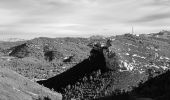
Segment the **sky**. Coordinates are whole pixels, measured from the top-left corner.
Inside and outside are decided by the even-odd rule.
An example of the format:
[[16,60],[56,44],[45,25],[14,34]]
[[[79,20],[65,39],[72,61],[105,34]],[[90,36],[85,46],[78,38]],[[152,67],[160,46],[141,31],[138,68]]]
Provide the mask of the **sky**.
[[19,38],[28,39],[36,37],[57,37],[70,36],[87,37],[91,35],[101,35],[106,36],[127,33],[132,32],[132,25],[136,34],[145,33],[158,32],[162,30],[170,30],[170,0],[0,0],[0,39],[11,38]]

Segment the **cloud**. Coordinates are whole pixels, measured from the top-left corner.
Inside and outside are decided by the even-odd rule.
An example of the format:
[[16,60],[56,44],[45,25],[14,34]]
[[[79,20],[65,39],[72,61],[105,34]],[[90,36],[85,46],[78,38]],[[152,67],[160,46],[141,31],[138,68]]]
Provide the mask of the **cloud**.
[[[92,33],[100,34],[105,33],[111,34],[112,33],[123,33],[131,31],[131,26],[136,26],[139,33],[145,32],[145,31],[149,32],[156,30],[161,29],[160,25],[164,25],[169,26],[170,24],[169,20],[170,14],[170,7],[166,5],[169,4],[169,0],[143,0],[139,1],[135,0],[80,0],[0,0],[0,14],[1,12],[0,21],[0,31],[7,32],[12,34],[17,33],[29,33],[34,37],[34,33],[39,33],[37,36],[43,35],[44,36],[53,35],[51,36],[57,35],[56,36],[64,34],[68,36],[77,35],[84,36],[88,35]],[[149,27],[147,28],[143,26]],[[19,34],[16,35],[19,36]]]
[[170,4],[170,0],[154,0],[153,5],[160,5],[169,6]]
[[162,13],[156,14],[145,16],[139,19],[131,21],[134,22],[138,23],[142,22],[140,23],[151,22],[165,19],[170,19],[170,13],[166,12],[168,13]]

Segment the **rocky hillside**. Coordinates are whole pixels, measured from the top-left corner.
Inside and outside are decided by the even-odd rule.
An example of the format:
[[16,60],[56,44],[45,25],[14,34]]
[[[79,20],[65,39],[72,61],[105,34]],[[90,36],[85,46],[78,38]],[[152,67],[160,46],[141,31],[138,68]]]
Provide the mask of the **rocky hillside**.
[[169,96],[170,90],[170,85],[169,87],[170,78],[169,80],[170,76],[170,72],[168,71],[165,73],[150,79],[147,81],[143,83],[143,82],[140,83],[138,87],[133,88],[133,90],[129,92],[124,92],[120,93],[120,91],[118,91],[113,94],[109,96],[104,97],[96,99],[94,100],[169,100],[170,98],[170,94]]
[[156,71],[162,71],[167,70],[169,69],[170,55],[170,44],[167,42],[165,42],[153,39],[149,37],[135,36],[136,35],[126,34],[122,36],[118,36],[114,39],[113,40],[112,45],[110,48],[111,50],[115,52],[119,55],[121,64],[118,66],[121,68],[120,71],[136,71],[140,73],[144,73],[147,69],[152,69]]
[[[88,43],[88,39],[84,38],[46,38],[42,37],[40,38],[36,38],[32,40],[26,41],[21,43],[16,46],[15,45],[11,46],[11,45],[7,43],[5,44],[8,44],[8,48],[1,50],[3,51],[0,57],[1,62],[0,64],[1,66],[5,66],[11,69],[16,71],[21,74],[32,79],[43,79],[51,77],[64,71],[78,63],[84,59],[87,58],[89,53],[90,49],[87,45]],[[70,61],[66,62],[68,58],[71,58]]]
[[64,100],[70,100],[71,98],[78,99],[93,99],[98,98],[112,94],[113,92],[117,90],[121,90],[130,91],[132,86],[137,86],[137,85],[141,80],[145,80],[146,77],[147,79],[147,75],[140,73],[142,74],[137,73],[133,73],[129,71],[120,72],[119,70],[120,70],[119,64],[121,64],[121,62],[119,62],[120,58],[118,56],[115,52],[109,51],[109,49],[106,44],[106,46],[94,45],[93,49],[91,50],[89,58],[74,66],[68,70],[54,77],[50,78],[47,80],[38,81],[39,84],[42,84],[47,87],[59,92],[63,94],[63,96]]
[[[88,55],[85,53],[87,53],[89,49],[86,45],[87,43],[87,39],[83,38],[62,38],[64,39],[56,38],[37,38],[29,41],[28,41],[25,43],[15,47],[11,48],[11,52],[8,54],[11,56],[22,58],[27,57],[36,57],[36,58],[41,60],[45,58],[47,57],[45,56],[49,56],[49,52],[51,52],[51,56],[53,56],[51,60],[55,60],[55,58],[63,57],[61,56],[63,55],[65,57],[71,55],[77,55],[75,56],[76,58],[78,54],[80,58]],[[58,53],[55,56],[56,53],[53,53],[52,52],[57,52]],[[54,57],[56,56],[58,56],[59,57]]]
[[[157,40],[153,40],[147,37],[142,37],[129,34],[124,35],[115,37],[116,38],[109,38],[112,40],[110,48],[105,47],[107,43],[100,42],[102,43],[94,43],[89,58],[74,66],[70,69],[58,75],[47,80],[37,82],[49,88],[53,88],[54,90],[59,92],[63,94],[64,99],[67,100],[72,98],[77,99],[93,99],[98,98],[116,93],[118,91],[125,91],[127,92],[133,90],[133,87],[137,87],[142,80],[144,82],[151,78],[158,76],[167,71],[170,67],[169,44],[166,42],[159,41]],[[54,84],[60,81],[60,84]]]
[[35,83],[20,75],[15,72],[5,68],[0,68],[0,100],[62,100],[62,98],[61,94],[54,92],[42,86]]
[[142,97],[153,98],[155,100],[169,100],[170,98],[170,84],[169,86],[170,82],[170,71],[167,71],[167,72],[161,75],[160,75],[148,80],[148,81],[144,83],[139,85],[140,86],[136,88],[131,92],[133,93],[137,94],[137,95]]
[[157,33],[153,33],[145,35],[147,34],[142,34],[145,36],[159,41],[168,42],[170,45],[170,31],[164,30]]
[[[13,46],[1,51],[4,51],[0,57],[0,65],[11,69],[16,71],[21,74],[33,80],[37,81],[45,86],[58,92],[62,93],[64,100],[75,99],[96,99],[110,95],[116,95],[123,92],[124,93],[131,91],[140,83],[161,75],[169,70],[170,66],[170,41],[166,38],[161,38],[154,34],[144,35],[139,35],[125,34],[123,35],[116,36],[105,38],[59,38],[37,38],[32,40],[26,41],[18,45]],[[164,37],[168,35],[167,34],[158,34]],[[7,55],[3,55],[4,52]]]

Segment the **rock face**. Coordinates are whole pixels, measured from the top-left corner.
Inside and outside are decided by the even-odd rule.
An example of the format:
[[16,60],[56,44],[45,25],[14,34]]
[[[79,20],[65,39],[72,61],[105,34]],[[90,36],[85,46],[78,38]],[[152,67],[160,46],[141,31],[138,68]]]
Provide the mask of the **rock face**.
[[47,88],[44,87],[38,84],[33,82],[26,78],[20,75],[15,72],[5,68],[0,68],[0,100],[40,100],[38,99],[44,100],[48,99],[49,100],[62,100],[62,98],[61,94],[54,92],[53,92]]
[[115,70],[115,71],[119,69],[121,67],[119,66],[121,62],[120,61],[119,62],[120,58],[115,52],[111,51],[104,50],[103,52],[105,59],[106,63],[106,67],[111,70]]

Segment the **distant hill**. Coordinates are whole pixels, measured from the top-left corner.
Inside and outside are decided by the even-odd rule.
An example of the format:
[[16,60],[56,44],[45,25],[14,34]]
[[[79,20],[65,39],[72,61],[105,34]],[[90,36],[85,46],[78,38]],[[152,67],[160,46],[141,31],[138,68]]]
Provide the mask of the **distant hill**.
[[[51,51],[52,52],[57,52],[62,54],[59,54],[65,56],[74,55],[79,55],[79,57],[87,56],[87,51],[88,53],[89,49],[86,44],[87,44],[87,40],[84,38],[62,38],[64,39],[56,38],[45,38],[41,37],[43,38],[38,38],[31,40],[30,40],[23,44],[10,48],[11,52],[11,53],[8,54],[11,56],[22,58],[30,56],[36,57],[38,59],[44,59],[46,53]],[[53,57],[51,58],[56,58],[57,57]],[[50,56],[54,56],[56,55],[52,55]],[[57,58],[59,58],[58,56]],[[50,59],[52,60],[54,59]]]
[[89,38],[89,39],[94,40],[99,40],[107,38],[101,35],[94,35],[90,37]]
[[[0,57],[0,62],[2,58],[3,63],[2,61],[0,64],[1,66],[5,66],[13,70],[14,70],[23,75],[30,78],[35,78],[42,79],[51,77],[57,74],[62,72],[78,63],[89,56],[90,48],[86,45],[89,43],[88,39],[84,38],[51,38],[39,37],[41,38],[36,38],[28,41],[16,42],[5,42],[1,44],[0,45],[3,49],[0,49],[2,54],[1,53],[2,57]],[[73,57],[70,62],[63,62],[65,58],[70,57],[70,56],[74,56]],[[8,58],[15,57],[10,60],[5,61],[3,55],[5,55],[5,58]]]
[[8,49],[15,46],[25,43],[25,41],[21,41],[13,42],[1,41],[0,44],[0,48],[4,49]]
[[6,42],[12,42],[23,41],[27,41],[25,39],[15,38],[9,38],[1,41]]
[[149,37],[153,39],[165,42],[168,42],[170,45],[170,31],[164,30],[157,33],[154,33],[148,34]]
[[150,35],[160,38],[166,38],[170,37],[170,31],[164,30],[162,31],[161,31],[158,33],[154,33],[150,34]]

